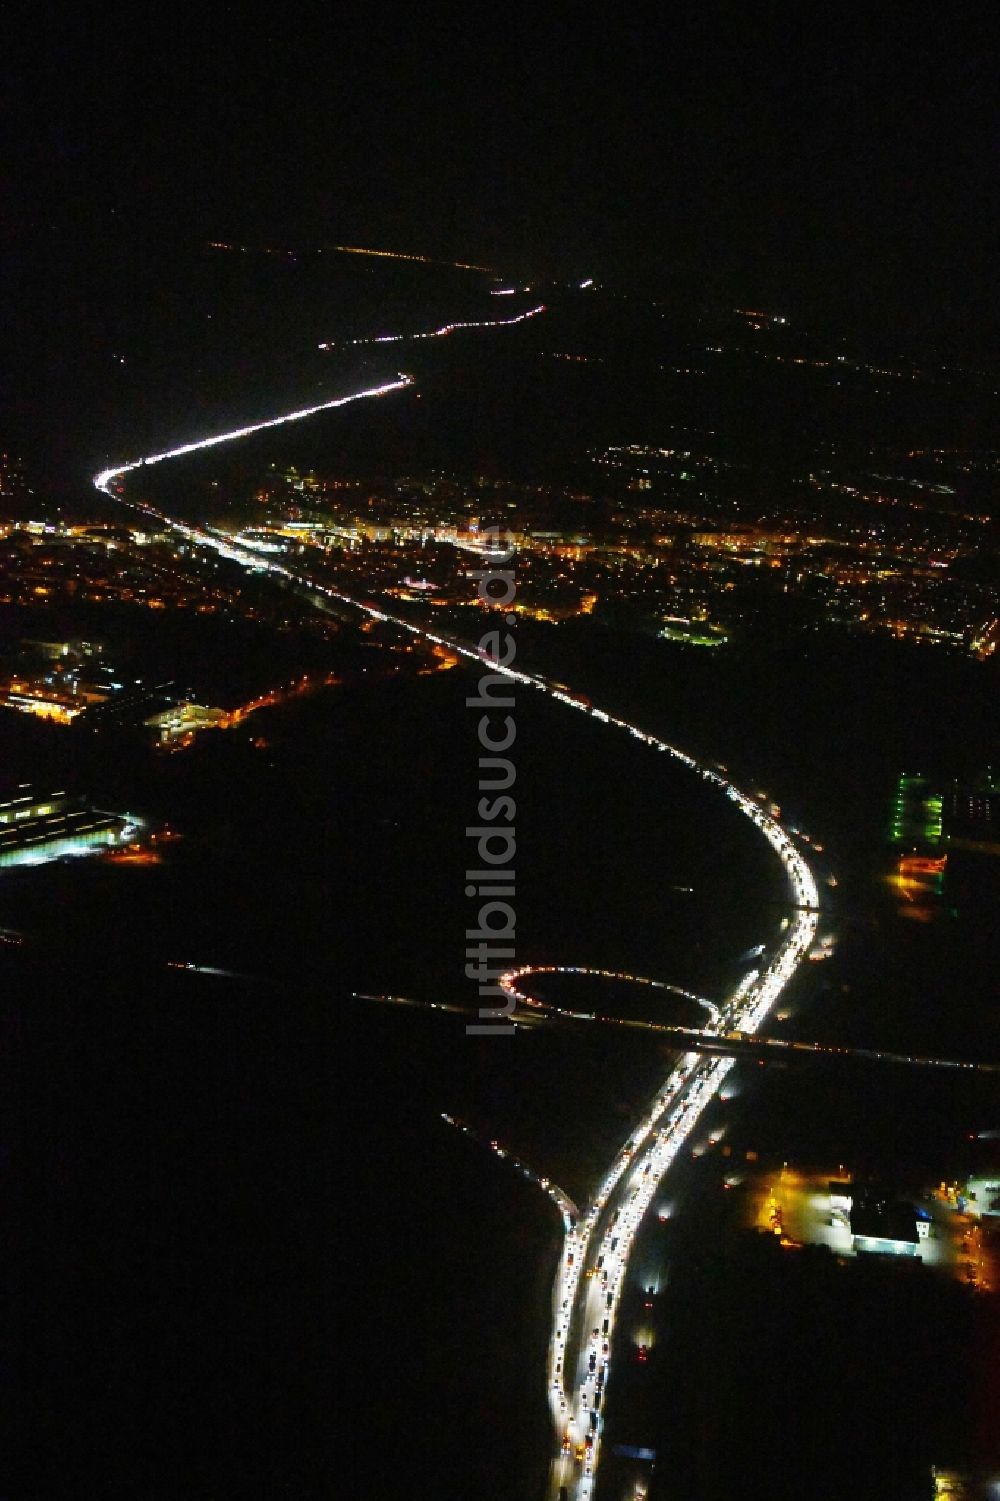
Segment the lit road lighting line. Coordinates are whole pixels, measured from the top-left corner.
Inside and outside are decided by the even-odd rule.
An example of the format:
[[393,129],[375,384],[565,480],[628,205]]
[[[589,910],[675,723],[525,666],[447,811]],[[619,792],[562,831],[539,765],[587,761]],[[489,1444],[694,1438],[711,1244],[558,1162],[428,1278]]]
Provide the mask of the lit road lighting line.
[[[821,1043],[740,1033],[735,1029],[731,1035],[712,1028],[698,1028],[688,1025],[658,1022],[646,1019],[617,1017],[598,1013],[575,1012],[540,1001],[520,991],[503,986],[507,994],[545,1015],[550,1014],[576,1021],[594,1022],[601,1025],[650,1031],[675,1037],[692,1048],[707,1043],[712,1045],[707,1051],[732,1053],[736,1058],[745,1053],[774,1052],[807,1054],[812,1057],[857,1060],[926,1068],[955,1070],[993,1074],[1000,1073],[1000,1063],[939,1058],[857,1047],[845,1047]],[[659,988],[686,995],[679,987],[659,984]],[[543,966],[534,972],[546,972]],[[657,982],[640,981],[649,985]]]
[[[727,1049],[738,1057],[747,1048],[752,1052],[803,1053],[813,1057],[868,1061],[915,1067],[995,1074],[1000,1072],[1000,1063],[909,1055],[885,1050],[743,1034],[736,1031],[721,1031],[718,1024],[702,1028],[687,1025],[577,1011],[540,1000],[514,985],[529,976],[558,973],[591,976],[638,984],[681,996],[709,1010],[717,1024],[721,1015],[717,1005],[679,986],[626,973],[580,966],[531,965],[507,972],[499,982],[506,995],[536,1013],[531,1019],[542,1025],[548,1016],[574,1021],[596,1022],[601,1025],[646,1030],[679,1038],[681,1042],[695,1047],[702,1040],[713,1045],[715,1051]],[[352,997],[379,1003],[472,1016],[477,1014],[473,1008],[401,996],[352,992]],[[752,970],[743,985],[756,979],[758,972]],[[512,1025],[525,1027],[528,1021],[515,1019]],[[199,966],[185,965],[191,970]]]
[[454,262],[436,259],[422,255],[369,248],[336,245],[329,248],[338,253],[349,254],[391,259],[479,272],[495,275],[495,268],[469,263]]
[[567,1194],[546,1176],[538,1174],[495,1140],[487,1142],[467,1125],[442,1111],[441,1119],[491,1151],[502,1160],[506,1160],[526,1178],[537,1186],[554,1202],[561,1214],[565,1233],[569,1233],[579,1216],[579,1211]]
[[[508,996],[529,1006],[574,1019],[606,1020],[587,1013],[572,1012],[554,1004],[542,1002],[515,988],[515,981],[538,974],[571,974],[625,982],[665,991],[687,999],[707,1010],[715,1021],[720,1021],[720,1009],[712,1002],[678,986],[666,982],[627,973],[581,966],[565,966],[529,964],[504,973],[499,983]],[[669,1028],[673,1030],[696,1031],[700,1029]],[[666,1024],[651,1024],[658,1028]]]
[[[479,1016],[478,1008],[461,1006],[455,1004],[387,994],[377,994],[353,991],[350,996],[354,999],[363,1000],[379,1004],[452,1014],[475,1018]],[[512,1026],[523,1028],[529,1025],[539,1025],[544,1023],[544,1018],[534,1016],[526,1020],[512,1019]]]
[[351,991],[352,998],[388,1005],[453,1013],[467,1016],[478,1014],[473,1008],[461,1007],[448,1003],[436,1002],[387,994],[375,994]]
[[360,400],[383,396],[415,384],[412,376],[401,373],[397,379],[319,404],[289,412],[273,418],[188,443],[162,453],[127,462],[100,472],[93,480],[95,488],[110,494],[109,487],[112,481],[131,471],[212,447],[247,437],[260,431],[309,418],[325,411],[336,409]]
[[410,334],[387,334],[361,337],[349,340],[320,343],[317,347],[322,350],[428,340],[447,337],[458,331],[477,329],[494,329],[516,325],[547,311],[546,304],[540,304],[533,308],[506,319],[460,321],[443,325],[437,329]]
[[[418,254],[398,252],[383,249],[335,245],[318,247],[317,254],[327,252],[375,257],[476,272],[496,276],[495,268],[474,264],[442,260]],[[297,260],[300,253],[290,249],[265,246],[251,246],[230,242],[207,242],[208,249],[279,256]]]

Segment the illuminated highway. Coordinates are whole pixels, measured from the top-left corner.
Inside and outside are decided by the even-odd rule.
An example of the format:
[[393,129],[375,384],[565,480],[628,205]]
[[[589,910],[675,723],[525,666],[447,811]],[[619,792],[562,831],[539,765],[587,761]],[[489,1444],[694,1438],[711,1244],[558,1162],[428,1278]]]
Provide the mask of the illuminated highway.
[[[602,1404],[611,1367],[612,1338],[632,1243],[662,1178],[733,1065],[733,1058],[709,1058],[687,1051],[672,1068],[643,1119],[608,1170],[591,1205],[567,1232],[554,1292],[548,1380],[555,1435],[550,1491],[582,1501],[592,1496],[600,1453]],[[789,923],[773,952],[745,977],[711,1020],[707,1031],[755,1033],[815,941],[819,918],[817,888],[810,868],[790,834],[757,802],[719,773],[673,745],[542,676],[500,664],[478,647],[443,635],[332,588],[302,569],[261,555],[223,532],[173,519],[141,501],[126,501],[115,483],[131,471],[368,398],[382,397],[413,384],[410,376],[325,403],[181,446],[168,452],[110,467],[94,477],[95,487],[162,525],[256,572],[265,571],[308,591],[319,606],[330,600],[447,649],[476,666],[485,666],[673,759],[729,800],[753,823],[781,863],[787,880]],[[518,972],[506,977],[512,988]]]

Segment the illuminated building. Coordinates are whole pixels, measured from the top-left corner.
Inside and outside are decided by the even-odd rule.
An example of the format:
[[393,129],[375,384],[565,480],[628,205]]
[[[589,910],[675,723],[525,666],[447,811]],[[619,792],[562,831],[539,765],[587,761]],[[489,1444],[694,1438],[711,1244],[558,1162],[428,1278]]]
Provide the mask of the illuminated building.
[[37,798],[32,795],[31,784],[25,783],[19,786],[18,795],[0,804],[0,828],[8,828],[28,821],[40,819],[52,815],[64,804],[66,797],[65,792],[58,792]]
[[919,844],[935,847],[940,844],[942,833],[942,797],[930,788],[927,778],[919,774],[900,774],[894,798],[890,837],[892,843],[908,845]]
[[900,856],[899,867],[900,875],[907,876],[922,874],[930,875],[943,873],[947,864],[947,855],[936,857],[913,854]]
[[966,1199],[970,1213],[980,1217],[1000,1217],[1000,1174],[996,1173],[991,1177],[969,1178],[967,1185]]
[[181,702],[172,705],[167,709],[144,720],[146,726],[157,731],[160,744],[168,744],[191,737],[200,730],[226,727],[231,717],[224,709],[200,705],[190,702]]
[[22,643],[23,647],[32,649],[47,660],[56,661],[61,658],[71,658],[78,660],[102,655],[104,651],[104,642],[75,639],[60,641],[52,641],[25,639]]
[[68,724],[83,711],[85,701],[73,701],[71,696],[14,676],[0,685],[0,706],[27,713],[62,724]]
[[800,540],[796,533],[768,533],[756,527],[740,531],[705,531],[694,533],[690,540],[694,546],[706,549],[739,552],[744,551],[770,553],[787,550],[798,545]]
[[168,691],[172,686],[169,682],[151,686],[140,681],[125,688],[120,682],[111,685],[117,690],[102,702],[95,702],[88,706],[82,722],[89,728],[136,728],[147,720],[151,709],[159,712],[172,701]]
[[685,617],[669,616],[664,619],[659,635],[663,638],[697,645],[714,646],[725,644],[727,637],[720,627],[705,621],[696,622]]
[[138,831],[138,822],[133,819],[85,807],[79,799],[70,799],[64,791],[42,796],[34,795],[27,783],[18,790],[18,795],[0,805],[0,868],[22,865],[37,865],[64,857],[90,854],[131,842]]
[[976,1474],[941,1469],[935,1466],[931,1469],[934,1487],[933,1498],[950,1498],[950,1501],[989,1501],[1000,1493],[1000,1475],[983,1472]]
[[202,705],[188,700],[174,701],[143,720],[145,727],[156,730],[160,745],[176,748],[191,745],[197,732],[210,729],[231,729],[240,725],[251,715],[262,709],[274,707],[336,683],[339,679],[332,673],[306,673],[293,681],[264,691],[244,700],[228,699],[229,707]]

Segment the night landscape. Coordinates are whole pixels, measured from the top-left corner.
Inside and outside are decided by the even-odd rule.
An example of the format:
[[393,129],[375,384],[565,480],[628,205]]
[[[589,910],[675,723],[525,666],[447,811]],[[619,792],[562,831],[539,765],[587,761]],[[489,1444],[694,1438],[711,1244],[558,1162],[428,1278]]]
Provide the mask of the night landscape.
[[363,1501],[732,1501],[736,1497],[909,1501],[1000,1496],[1000,530],[990,156],[996,47],[988,12],[651,11],[588,19],[302,6],[279,18],[231,7],[188,31],[172,8],[17,25],[3,65],[8,125],[0,457],[0,1089],[9,1276],[1,1367],[7,1416],[0,1497],[348,1497]]

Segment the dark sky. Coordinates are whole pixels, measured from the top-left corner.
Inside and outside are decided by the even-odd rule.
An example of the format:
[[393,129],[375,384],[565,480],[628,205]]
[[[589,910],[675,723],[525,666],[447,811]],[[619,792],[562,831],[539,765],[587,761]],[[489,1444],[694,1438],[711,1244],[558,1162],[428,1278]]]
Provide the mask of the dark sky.
[[113,229],[169,242],[171,237],[262,237],[272,241],[352,241],[490,262],[534,275],[551,268],[610,277],[677,270],[702,274],[738,296],[846,319],[900,320],[918,332],[944,321],[978,341],[989,293],[991,102],[995,55],[989,6],[728,6],[564,7],[560,21],[533,9],[320,4],[204,7],[198,24],[187,7],[34,11],[0,62],[9,128],[6,245],[21,256],[39,233],[98,240]]

